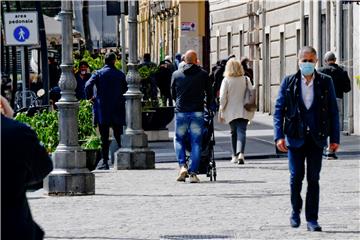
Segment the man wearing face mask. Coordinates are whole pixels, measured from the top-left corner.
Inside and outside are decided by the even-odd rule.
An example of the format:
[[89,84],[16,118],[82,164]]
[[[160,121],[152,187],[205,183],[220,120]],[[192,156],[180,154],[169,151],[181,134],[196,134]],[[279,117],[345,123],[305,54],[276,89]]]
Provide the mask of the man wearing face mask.
[[298,62],[300,70],[295,74],[287,76],[283,79],[275,105],[274,120],[274,138],[277,148],[283,152],[288,152],[290,179],[290,186],[292,211],[290,219],[290,225],[295,228],[300,226],[300,215],[303,203],[301,196],[302,181],[305,174],[305,158],[306,164],[307,180],[308,184],[305,207],[305,215],[307,223],[307,229],[310,231],[320,231],[322,230],[318,222],[319,198],[319,179],[321,167],[323,149],[327,144],[327,137],[330,137],[330,149],[335,152],[339,146],[339,118],[335,92],[332,80],[329,76],[319,73],[315,69],[317,58],[316,50],[308,45],[299,50],[298,57]]
[[85,85],[86,81],[90,79],[91,75],[92,74],[88,73],[89,66],[87,62],[85,61],[81,61],[79,64],[79,70],[76,74],[75,76],[77,84],[75,91],[77,99],[80,100],[86,99],[85,89]]

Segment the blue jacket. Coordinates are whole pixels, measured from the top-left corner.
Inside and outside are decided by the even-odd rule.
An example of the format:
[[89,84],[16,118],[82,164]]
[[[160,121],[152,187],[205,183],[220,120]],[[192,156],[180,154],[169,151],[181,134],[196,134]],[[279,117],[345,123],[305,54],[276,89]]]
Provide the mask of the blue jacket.
[[[126,78],[124,73],[118,70],[114,66],[106,65],[101,69],[96,71],[86,83],[85,85],[85,89],[87,100],[95,97],[93,106],[94,122],[96,124],[116,124],[125,125],[125,99],[123,95],[127,90],[127,85]],[[95,85],[96,91],[94,88]]]
[[301,89],[301,74],[299,70],[296,74],[287,76],[282,81],[277,99],[276,98],[274,117],[274,140],[277,141],[278,139],[285,138],[287,146],[296,148],[300,147],[304,144],[305,134],[308,127],[314,140],[319,147],[323,147],[327,145],[327,137],[330,136],[330,143],[339,143],[339,117],[335,92],[332,80],[329,76],[319,73],[315,71],[314,86],[314,100],[310,109],[312,114],[310,115],[304,110]]

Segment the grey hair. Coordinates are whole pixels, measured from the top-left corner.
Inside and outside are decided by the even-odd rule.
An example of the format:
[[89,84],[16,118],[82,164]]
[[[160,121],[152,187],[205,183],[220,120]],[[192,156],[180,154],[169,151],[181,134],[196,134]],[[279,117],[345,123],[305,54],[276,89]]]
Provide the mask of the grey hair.
[[324,56],[324,60],[325,62],[332,61],[336,61],[336,57],[334,53],[330,51],[326,52]]
[[298,58],[299,58],[305,53],[311,53],[315,55],[316,56],[317,56],[317,52],[316,51],[313,47],[309,46],[303,46],[303,47],[299,49],[298,54]]

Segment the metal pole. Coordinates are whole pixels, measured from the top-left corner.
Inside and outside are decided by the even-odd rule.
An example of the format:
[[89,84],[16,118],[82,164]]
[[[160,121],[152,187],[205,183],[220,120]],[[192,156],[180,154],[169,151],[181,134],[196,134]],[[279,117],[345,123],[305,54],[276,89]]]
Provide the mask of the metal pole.
[[141,101],[142,95],[139,88],[141,79],[137,70],[138,62],[137,21],[136,4],[136,0],[129,0],[128,11],[129,9],[128,22],[129,25],[128,29],[129,55],[128,72],[126,78],[128,85],[128,90],[124,95],[126,99],[126,129],[121,141],[122,145],[120,149],[115,154],[114,168],[118,170],[123,169],[151,169],[155,168],[155,153],[148,148],[147,136],[142,129],[142,110]]
[[62,62],[60,66],[62,71],[59,83],[61,90],[61,98],[56,104],[59,110],[59,144],[53,154],[54,169],[44,181],[44,187],[49,195],[88,195],[95,194],[95,180],[94,176],[86,167],[86,158],[85,153],[78,144],[78,127],[77,116],[79,107],[79,103],[75,96],[76,81],[73,72],[73,60],[72,56],[73,48],[72,25],[72,1],[63,0],[61,3],[61,12],[60,12],[62,28]]
[[[46,39],[46,35],[44,21],[42,11],[41,4],[40,0],[35,2],[37,13],[38,11],[39,25],[39,34],[41,50],[41,70],[43,85],[43,89],[45,90],[45,94],[43,97],[43,104],[48,106],[49,102],[49,78],[48,57],[48,52]],[[40,55],[38,54],[38,55],[40,59]]]
[[24,66],[25,64],[25,50],[23,45],[21,48],[21,63],[23,67],[21,68],[22,78],[22,106],[23,108],[26,107],[26,92],[25,94],[26,88],[26,75]]

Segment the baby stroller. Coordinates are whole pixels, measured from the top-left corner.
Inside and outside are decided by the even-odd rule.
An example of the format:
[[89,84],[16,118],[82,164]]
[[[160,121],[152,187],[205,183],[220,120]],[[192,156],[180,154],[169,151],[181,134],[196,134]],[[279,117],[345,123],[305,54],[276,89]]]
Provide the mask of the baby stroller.
[[[214,157],[214,147],[215,143],[214,128],[214,116],[213,112],[208,109],[209,108],[204,107],[204,127],[202,133],[203,133],[202,146],[201,158],[198,171],[198,174],[206,174],[206,176],[210,178],[210,181],[216,181],[217,174],[216,171],[216,163]],[[191,146],[188,140],[187,141],[186,148],[186,155],[187,161],[188,163],[190,158]]]

